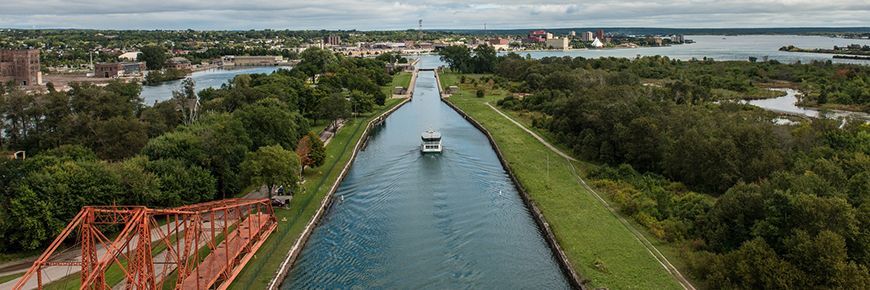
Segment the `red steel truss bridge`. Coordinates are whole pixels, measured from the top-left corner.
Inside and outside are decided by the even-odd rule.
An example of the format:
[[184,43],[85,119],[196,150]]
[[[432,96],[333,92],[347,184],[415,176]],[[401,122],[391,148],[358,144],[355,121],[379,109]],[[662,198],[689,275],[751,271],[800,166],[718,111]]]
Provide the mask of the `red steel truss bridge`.
[[[74,219],[35,262],[13,289],[27,289],[74,288],[76,283],[80,283],[79,289],[163,289],[165,284],[166,289],[226,289],[266,239],[277,228],[277,221],[268,199],[228,199],[167,209],[152,209],[142,206],[84,206]],[[62,250],[61,246],[75,240],[75,245]],[[75,270],[80,270],[80,275],[75,275]],[[80,247],[81,253],[75,253]],[[107,276],[107,271],[114,273]]]

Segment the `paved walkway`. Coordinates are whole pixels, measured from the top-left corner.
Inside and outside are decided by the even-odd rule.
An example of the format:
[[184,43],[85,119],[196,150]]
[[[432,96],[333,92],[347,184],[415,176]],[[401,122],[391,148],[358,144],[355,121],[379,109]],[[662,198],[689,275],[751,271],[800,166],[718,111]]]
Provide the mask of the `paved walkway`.
[[530,130],[520,123],[511,118],[487,102],[486,105],[488,106],[507,119],[518,126],[522,129],[530,134],[538,140],[543,144],[559,155],[563,157],[572,161],[578,161],[578,160],[562,152],[553,146],[535,133]]
[[[653,256],[662,267],[686,290],[696,290],[691,284],[671,262],[635,227],[623,217],[603,198],[592,188],[591,188],[579,174],[573,164],[567,163],[575,180],[579,184],[615,217],[632,235],[635,239],[645,247],[649,254]],[[544,145],[557,154],[571,161],[576,161],[578,160],[562,152],[553,146],[538,135],[530,130],[520,123],[511,118],[487,102],[486,104],[499,114],[530,134]]]

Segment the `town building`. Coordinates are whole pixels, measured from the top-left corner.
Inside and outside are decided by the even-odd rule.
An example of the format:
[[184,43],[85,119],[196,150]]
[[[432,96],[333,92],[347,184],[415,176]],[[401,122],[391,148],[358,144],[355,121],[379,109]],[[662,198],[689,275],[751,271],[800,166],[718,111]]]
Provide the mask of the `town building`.
[[542,38],[546,39],[548,33],[547,32],[542,30],[537,30],[539,31],[530,31],[528,34],[528,38]]
[[572,30],[572,31],[569,32],[569,36],[574,37],[576,36],[576,32]]
[[596,32],[595,37],[596,38],[600,40],[603,40],[605,38],[604,31],[602,29],[598,29]]
[[509,43],[508,39],[500,38],[489,39],[489,43],[494,46],[497,45],[508,45]]
[[136,74],[146,71],[146,62],[118,62],[116,63],[100,63],[94,64],[94,76],[98,78],[113,78],[122,77],[127,75]]
[[554,38],[546,39],[546,45],[547,47],[551,47],[554,49],[559,49],[564,50],[569,48],[569,40],[566,36],[562,38]]
[[646,37],[645,39],[649,45],[654,46],[661,46],[662,44],[662,39],[659,37],[654,36],[652,37]]
[[187,59],[183,57],[173,57],[166,60],[163,65],[163,69],[173,69],[182,70],[191,69],[191,62]]
[[581,41],[586,42],[590,42],[594,40],[594,37],[592,32],[590,31],[585,31],[587,32],[583,32],[581,36]]
[[40,69],[41,68],[39,56],[39,50],[28,49],[20,50],[12,50],[0,49],[0,81],[4,82],[13,81],[21,85],[36,85],[42,83],[42,77]]
[[286,63],[282,56],[223,56],[222,59],[224,65],[227,66],[276,66],[283,63]]
[[674,35],[672,38],[672,42],[675,43],[684,43],[684,36],[682,35]]
[[326,45],[333,45],[335,46],[340,45],[340,37],[335,35],[328,35],[330,36],[325,36],[323,39],[323,43]]
[[119,56],[118,57],[119,60],[124,59],[132,61],[137,61],[138,59],[138,54],[141,52],[137,51],[132,51],[130,52],[126,52],[122,54]]

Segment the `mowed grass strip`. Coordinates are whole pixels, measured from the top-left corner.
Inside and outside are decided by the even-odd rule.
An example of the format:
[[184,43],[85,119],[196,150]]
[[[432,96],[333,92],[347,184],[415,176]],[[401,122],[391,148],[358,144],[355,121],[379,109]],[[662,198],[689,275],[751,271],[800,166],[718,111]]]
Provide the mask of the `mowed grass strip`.
[[[228,288],[232,290],[253,289],[264,289],[295,242],[300,236],[305,226],[317,210],[321,202],[343,168],[350,160],[353,147],[360,138],[366,123],[381,113],[399,104],[404,99],[388,99],[384,107],[378,108],[375,112],[362,115],[355,120],[351,118],[338,132],[331,142],[326,146],[327,158],[322,166],[315,168],[306,168],[304,174],[306,182],[303,186],[306,190],[307,194],[296,194],[290,202],[289,210],[275,208],[275,212],[278,220],[278,229],[272,233],[258,250],[255,257],[251,259]],[[286,228],[287,224],[291,222],[300,209],[302,211],[301,215],[290,227],[283,240],[279,240],[281,230]],[[277,247],[273,255],[266,255],[271,247]],[[320,189],[315,192],[315,187],[326,177]],[[259,263],[265,264],[258,274],[256,270]],[[338,158],[338,160],[330,174],[329,168]],[[361,121],[363,123],[358,132],[354,132]],[[345,144],[349,144],[346,151],[342,154]],[[303,208],[309,198],[312,200]],[[316,194],[312,197],[306,195]],[[261,259],[267,259],[262,263]]]
[[[589,279],[591,288],[604,287],[611,289],[682,289],[674,279],[611,213],[600,204],[573,179],[566,159],[560,157],[532,136],[491,109],[484,102],[494,103],[503,95],[489,95],[483,98],[474,97],[474,91],[461,90],[463,95],[454,94],[449,100],[473,117],[490,131],[502,150],[511,168],[517,176],[521,184],[531,196],[545,216],[573,265],[583,279]],[[458,76],[454,74],[440,74],[442,85],[457,85]],[[547,186],[548,155],[549,159],[549,190]]]
[[408,88],[411,80],[412,74],[411,72],[401,72],[394,75],[391,83],[386,86],[381,87],[382,92],[388,96],[393,93],[395,93],[395,87],[400,86],[404,88]]

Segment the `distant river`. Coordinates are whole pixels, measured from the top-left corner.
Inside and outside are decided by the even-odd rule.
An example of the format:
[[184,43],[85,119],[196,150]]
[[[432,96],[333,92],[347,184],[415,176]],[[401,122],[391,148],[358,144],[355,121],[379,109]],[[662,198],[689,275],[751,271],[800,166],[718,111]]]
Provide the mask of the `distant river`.
[[[241,74],[270,73],[282,67],[269,66],[271,67],[250,67],[238,69],[225,69],[221,68],[211,69],[203,71],[195,72],[189,77],[196,81],[196,89],[197,91],[210,87],[218,88],[229,79],[233,78],[237,75]],[[173,90],[179,90],[182,80],[175,80],[152,85],[144,85],[141,96],[144,100],[146,105],[150,106],[154,105],[155,101],[162,101],[171,99]]]
[[564,56],[592,58],[607,57],[635,58],[637,56],[652,56],[656,55],[667,56],[672,59],[689,60],[693,58],[702,59],[706,57],[721,61],[730,60],[747,60],[751,57],[755,57],[760,61],[766,59],[779,61],[785,63],[792,63],[799,61],[806,63],[815,60],[823,61],[830,60],[836,63],[847,63],[870,64],[869,60],[833,59],[831,54],[791,52],[779,51],[779,47],[791,45],[802,48],[811,49],[818,48],[831,49],[835,46],[846,46],[850,44],[870,45],[870,39],[850,39],[815,36],[769,35],[723,36],[696,35],[684,37],[695,41],[695,43],[660,47],[629,48],[619,49],[594,49],[586,50],[522,52],[522,56],[527,53],[534,58],[539,58],[551,56]]
[[[696,41],[692,44],[675,45],[667,47],[654,47],[615,49],[603,49],[556,51],[540,51],[520,52],[524,56],[528,54],[534,58],[553,56],[563,56],[592,58],[609,57],[634,58],[638,56],[650,56],[659,55],[682,60],[710,58],[717,60],[746,60],[750,57],[755,57],[759,60],[775,60],[786,63],[820,61],[831,60],[836,63],[845,63],[870,64],[870,60],[832,59],[832,54],[789,52],[778,51],[779,47],[791,45],[802,48],[822,48],[829,49],[835,46],[846,46],[850,44],[870,45],[870,39],[848,39],[817,36],[769,35],[725,36],[695,35],[684,37]],[[218,87],[236,75],[247,73],[271,73],[280,67],[257,67],[241,69],[214,69],[193,73],[192,77],[197,83],[197,91],[209,87]],[[172,91],[179,89],[181,80],[143,86],[142,96],[145,100],[146,105],[153,105],[155,100],[166,100],[171,98]],[[429,66],[442,64],[436,55],[425,55],[419,57]]]

